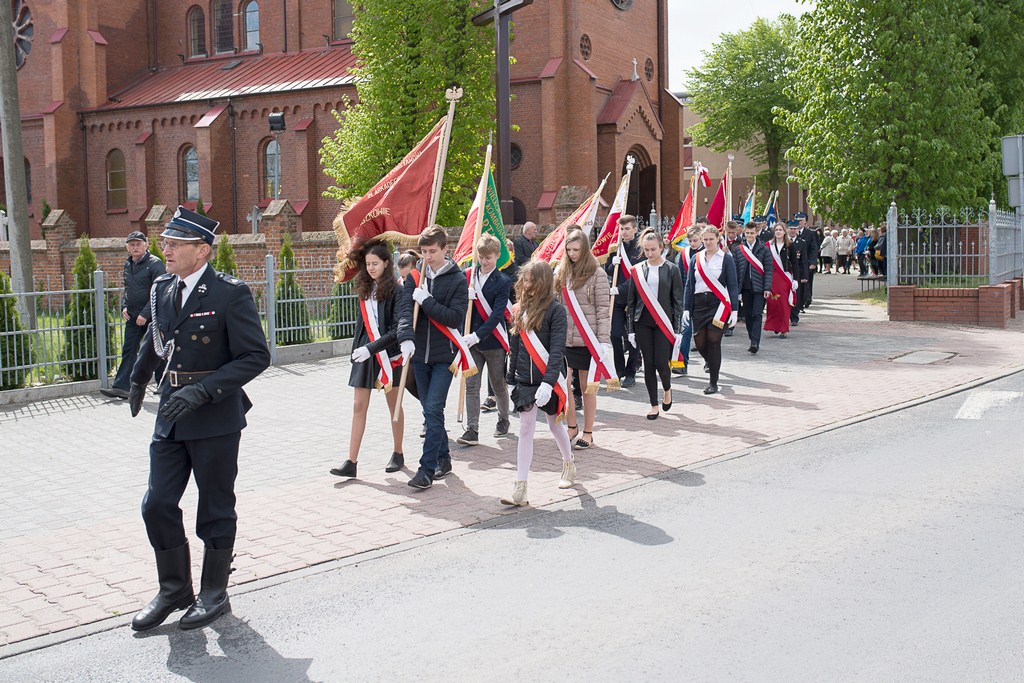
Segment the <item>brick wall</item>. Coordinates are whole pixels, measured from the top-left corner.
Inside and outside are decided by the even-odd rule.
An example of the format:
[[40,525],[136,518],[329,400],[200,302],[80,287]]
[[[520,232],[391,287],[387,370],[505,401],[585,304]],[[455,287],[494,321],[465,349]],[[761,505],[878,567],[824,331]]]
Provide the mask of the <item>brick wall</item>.
[[895,321],[916,321],[1004,328],[1007,320],[1014,317],[1013,307],[1015,303],[1015,284],[1011,282],[999,285],[985,286],[974,288],[918,288],[914,286],[890,286],[889,291],[889,319]]

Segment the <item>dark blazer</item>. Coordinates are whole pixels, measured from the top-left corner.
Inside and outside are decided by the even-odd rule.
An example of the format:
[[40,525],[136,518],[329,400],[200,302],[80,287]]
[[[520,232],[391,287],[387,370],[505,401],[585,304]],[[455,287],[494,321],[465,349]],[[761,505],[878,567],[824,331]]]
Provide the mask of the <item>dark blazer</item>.
[[[798,234],[797,238],[792,241],[792,245],[795,257],[794,262],[795,272],[793,274],[798,281],[805,281],[809,279],[810,275],[810,265],[817,263],[817,251],[812,260],[810,256],[812,248],[806,239]],[[812,238],[812,242],[816,242],[816,238]]]
[[[246,426],[245,414],[252,405],[242,388],[270,365],[270,357],[264,331],[249,287],[242,281],[207,267],[179,314],[175,312],[176,276],[167,273],[155,282],[157,309],[147,331],[136,363],[132,372],[132,383],[146,384],[161,360],[154,350],[152,335],[157,334],[166,342],[174,339],[175,349],[168,362],[168,370],[182,372],[214,372],[199,382],[211,397],[211,402],[171,423],[165,421],[158,410],[155,429],[156,436],[168,439],[173,425],[175,441],[195,440],[238,432]],[[161,386],[160,408],[177,389],[165,380]]]
[[[414,341],[416,347],[413,358],[417,362],[450,364],[455,357],[456,349],[453,343],[429,321],[436,320],[440,325],[462,332],[468,304],[468,285],[465,275],[449,258],[434,278],[427,278],[427,290],[433,295],[421,306],[415,329],[412,324],[412,316],[414,300],[412,294],[416,286],[413,277],[407,277],[404,286],[402,311],[398,331],[398,342]],[[422,260],[416,265],[420,273],[425,273],[425,265]]]
[[141,315],[147,320],[151,320],[150,301],[150,291],[153,284],[159,277],[166,273],[165,263],[148,251],[136,262],[129,256],[126,260],[123,267],[123,277],[124,293],[121,300],[121,310],[127,309],[130,323],[134,324],[134,319]]
[[[730,253],[725,252],[723,267],[719,280],[726,288],[729,296],[732,309],[737,312],[739,308],[739,297],[736,266],[735,261]],[[693,299],[695,291],[696,266],[695,261],[700,255],[695,253],[691,259],[684,296],[684,309],[693,314]]]
[[816,231],[808,226],[798,232],[798,238],[803,238],[807,244],[807,260],[809,265],[817,266],[821,242]]
[[[621,247],[626,253],[631,264],[636,265],[644,260],[642,249],[638,236],[631,241],[621,241]],[[626,289],[630,280],[623,275],[621,263],[619,266],[620,270],[617,282],[617,286],[620,291],[620,295],[615,298],[615,307],[624,309],[626,305]],[[604,266],[604,270],[608,275],[610,283],[616,267],[613,263],[612,257],[610,255]]]
[[[784,271],[789,273],[794,279],[799,280],[799,265],[796,247],[791,243],[788,247],[783,247],[779,252]],[[770,244],[764,245],[774,266],[774,259],[771,255]],[[768,289],[772,286],[769,280]]]
[[357,314],[354,334],[352,344],[353,349],[366,346],[368,351],[374,355],[386,348],[388,357],[394,357],[400,354],[397,339],[398,326],[401,312],[403,291],[397,283],[389,299],[376,301],[378,321],[378,329],[381,336],[377,341],[371,342],[363,321],[361,313]]
[[[657,297],[658,302],[670,318],[673,332],[681,332],[684,297],[684,286],[677,266],[666,260],[660,268]],[[634,278],[630,283],[628,288],[626,308],[626,323],[627,333],[633,333],[635,325],[646,306],[640,295]],[[639,276],[646,277],[650,268],[645,261],[640,267]]]
[[492,309],[491,314],[485,321],[472,301],[468,303],[473,309],[471,327],[471,331],[477,334],[480,340],[477,346],[481,351],[503,348],[493,333],[497,326],[505,324],[505,312],[511,289],[511,280],[502,272],[496,269],[491,272],[483,286],[481,291],[475,292],[478,297],[482,296]]
[[506,378],[509,385],[539,386],[543,381],[554,387],[560,374],[566,368],[564,364],[567,328],[567,313],[563,305],[555,299],[549,306],[537,335],[549,354],[546,372],[542,375],[523,345],[518,334],[510,339],[510,355],[509,370]]
[[737,247],[736,257],[738,283],[741,291],[747,289],[756,293],[761,293],[771,290],[774,267],[774,260],[769,249],[766,244],[756,241],[751,249],[755,257],[761,261],[764,271],[763,276],[751,265],[742,251],[742,245],[747,244],[745,238]]
[[515,253],[515,265],[520,266],[529,261],[533,253],[539,245],[537,242],[528,239],[524,236],[520,235],[513,240],[513,244]]

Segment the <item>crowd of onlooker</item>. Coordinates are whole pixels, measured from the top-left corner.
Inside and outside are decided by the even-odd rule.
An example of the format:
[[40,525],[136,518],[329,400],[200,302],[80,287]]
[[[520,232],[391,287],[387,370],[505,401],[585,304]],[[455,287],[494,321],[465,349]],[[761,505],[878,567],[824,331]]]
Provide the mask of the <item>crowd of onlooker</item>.
[[856,230],[847,226],[816,228],[819,244],[818,273],[857,274],[861,277],[885,276],[886,227],[877,228],[873,226]]

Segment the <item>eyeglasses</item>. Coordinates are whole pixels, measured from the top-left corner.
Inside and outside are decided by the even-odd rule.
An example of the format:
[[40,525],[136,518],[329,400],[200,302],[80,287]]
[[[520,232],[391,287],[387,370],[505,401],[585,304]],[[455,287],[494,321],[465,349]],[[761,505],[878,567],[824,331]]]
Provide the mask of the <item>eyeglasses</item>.
[[160,244],[162,251],[174,251],[182,247],[187,246],[196,246],[199,244],[196,242],[176,242],[162,241]]

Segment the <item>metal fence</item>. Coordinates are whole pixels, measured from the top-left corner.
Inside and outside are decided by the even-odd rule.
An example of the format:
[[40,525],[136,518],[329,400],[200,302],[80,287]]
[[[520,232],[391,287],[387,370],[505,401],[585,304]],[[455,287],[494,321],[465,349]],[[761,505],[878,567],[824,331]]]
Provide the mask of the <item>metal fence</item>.
[[993,201],[986,210],[962,209],[958,211],[942,208],[930,213],[919,209],[908,213],[900,212],[894,202],[890,207],[887,223],[889,227],[886,240],[887,284],[892,285],[913,285],[925,288],[943,287],[966,288],[1002,283],[1022,274],[1023,221],[1018,214],[997,209]]
[[[10,293],[0,294],[0,389],[68,381],[99,379],[102,387],[106,388],[120,361],[125,322],[121,319],[120,302],[123,290],[119,282],[111,285],[103,271],[97,270],[93,275],[92,287],[87,289],[66,288],[64,282],[37,282],[37,291],[26,295],[34,312],[34,321],[21,320],[20,330],[13,325],[13,312],[18,296]],[[240,268],[239,277],[250,284],[275,363],[278,346],[350,338],[354,332],[358,303],[349,283],[334,284],[334,258],[302,258],[288,268],[280,270],[274,256],[268,255],[263,267]]]

